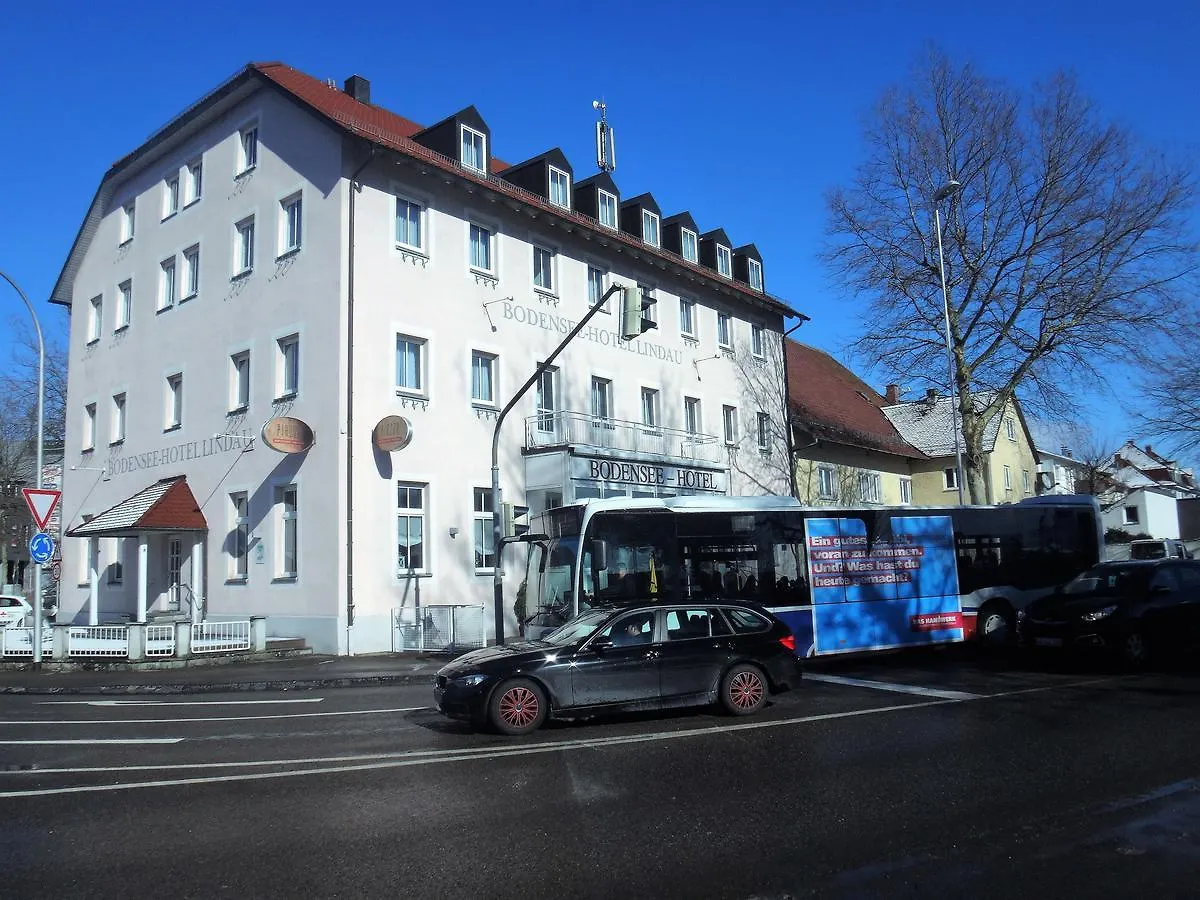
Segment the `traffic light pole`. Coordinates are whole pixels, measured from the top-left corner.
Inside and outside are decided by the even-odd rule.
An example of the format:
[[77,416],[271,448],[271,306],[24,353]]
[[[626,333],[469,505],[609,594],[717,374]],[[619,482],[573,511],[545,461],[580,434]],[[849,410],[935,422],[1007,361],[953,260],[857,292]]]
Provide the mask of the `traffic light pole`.
[[563,350],[601,309],[612,295],[622,289],[621,285],[614,283],[581,319],[545,360],[538,366],[533,374],[514,394],[500,412],[494,428],[491,452],[491,471],[492,527],[494,554],[494,608],[496,643],[501,645],[505,643],[504,634],[503,571],[501,555],[503,545],[502,524],[502,501],[500,485],[498,456],[500,431],[506,416],[549,367]]

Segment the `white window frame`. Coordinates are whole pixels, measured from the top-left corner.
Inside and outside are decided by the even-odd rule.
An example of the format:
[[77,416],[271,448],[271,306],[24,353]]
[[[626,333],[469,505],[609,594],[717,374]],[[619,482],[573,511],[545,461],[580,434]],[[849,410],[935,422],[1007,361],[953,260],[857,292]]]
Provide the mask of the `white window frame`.
[[640,390],[641,414],[642,425],[647,428],[655,429],[661,426],[660,401],[660,391],[655,388],[643,386]]
[[641,229],[643,242],[655,247],[661,247],[661,225],[659,215],[651,210],[645,209],[641,209]]
[[554,433],[557,428],[557,417],[560,401],[560,385],[558,375],[559,367],[551,366],[544,370],[538,378],[535,388],[535,405],[537,416],[537,430],[542,433]]
[[181,302],[194,298],[198,295],[200,276],[200,245],[196,244],[183,251],[184,273],[183,297],[179,298]]
[[229,563],[227,579],[234,582],[244,582],[248,580],[249,566],[250,523],[249,512],[249,491],[233,491],[228,494],[230,518],[230,530],[233,536],[229,552]]
[[614,400],[613,383],[611,379],[599,376],[592,376],[590,382],[589,402],[591,418],[594,422],[610,422],[614,417]]
[[[471,270],[495,278],[497,270],[496,249],[496,231],[488,226],[475,221],[469,221],[468,228],[468,262]],[[474,258],[475,237],[477,231],[487,236],[484,244],[487,254],[487,266],[477,264]]]
[[722,414],[724,441],[727,446],[736,446],[739,441],[739,434],[738,411],[736,406],[728,405],[722,405]]
[[119,537],[111,539],[111,547],[113,548],[112,561],[112,565],[108,567],[107,582],[110,585],[119,585],[123,584],[123,568],[125,544],[126,538]]
[[122,331],[130,326],[132,313],[132,279],[127,279],[118,285],[114,327],[114,333]]
[[188,208],[202,198],[203,184],[203,158],[193,160],[186,165],[185,172],[184,209]]
[[[397,551],[396,565],[397,579],[401,580],[413,575],[424,575],[429,573],[430,532],[429,525],[429,483],[396,481],[397,490],[396,527],[394,545]],[[401,531],[400,521],[402,517],[407,520],[417,519],[420,523],[421,566],[408,569],[400,569],[399,550]],[[408,491],[415,489],[420,490],[421,505],[417,507],[409,506],[401,506],[399,493],[402,488]],[[411,536],[411,522],[406,521],[406,533]],[[406,495],[406,500],[410,499],[410,495]]]
[[303,192],[297,191],[279,201],[278,249],[277,258],[282,258],[300,251],[303,245]]
[[[616,194],[597,188],[597,218],[602,226],[615,230],[619,230],[620,224],[620,216],[618,199]],[[611,221],[606,221],[606,214],[611,210]]]
[[297,331],[276,339],[277,361],[276,400],[291,399],[299,395],[301,378],[300,335]]
[[163,199],[162,220],[164,221],[175,215],[180,210],[181,188],[181,181],[178,172],[166,177],[163,183]]
[[818,498],[822,500],[832,500],[836,499],[836,471],[833,466],[823,465],[817,465]]
[[958,489],[958,475],[956,467],[946,467],[942,469],[943,479],[943,490],[949,491]]
[[731,314],[719,311],[717,313],[717,345],[722,349],[732,349],[733,345],[733,320]]
[[1140,511],[1137,505],[1125,505],[1123,509],[1122,520],[1122,524],[1140,524]]
[[97,343],[102,335],[103,321],[103,295],[98,295],[91,298],[88,303],[87,336],[86,344],[91,345]]
[[761,324],[755,323],[751,323],[751,345],[752,355],[756,358],[761,359],[765,358],[764,328]]
[[[604,295],[609,285],[609,273],[601,267],[589,264],[587,268],[588,289],[588,308],[594,307]],[[610,314],[609,304],[606,302],[601,310],[601,314]],[[596,274],[599,278],[593,278]]]
[[684,397],[684,429],[689,435],[694,436],[702,434],[703,425],[702,406],[700,398],[690,397]]
[[112,417],[109,446],[123,444],[126,434],[126,417],[127,393],[123,391],[112,395]]
[[250,349],[245,349],[230,355],[231,376],[229,406],[229,412],[241,412],[249,409],[251,394],[252,359]]
[[680,305],[680,329],[681,335],[691,338],[698,338],[697,323],[697,317],[696,313],[697,307],[696,301],[681,297],[679,301]]
[[120,222],[120,232],[119,245],[122,246],[132,241],[135,235],[136,215],[136,200],[132,200],[122,206]]
[[771,450],[771,418],[769,414],[760,410],[757,414],[757,446],[759,451],[765,454],[769,454]]
[[716,269],[718,274],[723,277],[732,279],[732,253],[731,248],[720,244],[716,244]]
[[[480,174],[487,174],[487,135],[465,124],[460,123],[460,139],[459,143],[460,155],[460,163],[466,168]],[[466,147],[468,134],[474,138],[478,138],[478,145],[481,165],[475,166],[466,159]],[[472,150],[475,149],[476,142],[472,140]]]
[[[428,396],[428,340],[415,335],[397,332],[395,336],[395,352],[394,383],[396,394],[400,395],[424,397]],[[399,362],[401,342],[414,347],[417,363],[415,371],[416,385],[402,384]]]
[[243,277],[252,273],[254,266],[256,231],[256,219],[254,215],[248,215],[234,224],[234,266],[233,279]]
[[1006,494],[1012,492],[1013,488],[1012,489],[1011,467],[1008,465],[1004,465],[1002,473],[1003,477],[1003,487]]
[[[478,350],[472,350],[471,365],[471,403],[477,406],[495,407],[497,403],[497,386],[496,381],[498,369],[498,355]],[[481,371],[486,370],[488,375],[489,397],[477,396],[480,381],[476,377],[477,370]]]
[[257,122],[243,127],[239,131],[237,150],[237,167],[235,171],[235,178],[247,174],[256,168],[258,160],[258,127]]
[[[298,484],[294,482],[283,484],[276,484],[274,490],[274,500],[276,512],[277,545],[275,578],[281,580],[296,580],[299,576],[299,558],[300,554],[298,520]],[[292,560],[288,559],[288,547],[290,539]]]
[[1011,441],[1015,442],[1017,439],[1015,424],[1011,417],[1005,417],[1005,423],[1006,437]]
[[176,430],[182,428],[183,410],[183,373],[177,372],[167,376],[164,412],[164,432]]
[[84,404],[84,420],[83,435],[81,445],[81,452],[87,452],[95,449],[97,432],[97,423],[96,419],[97,407],[97,403],[93,402]]
[[[395,198],[393,224],[393,237],[396,248],[428,256],[427,243],[427,205],[399,192],[395,192]],[[401,238],[400,225],[401,221],[400,212],[402,204],[410,209],[416,208],[415,227],[417,234],[417,244]],[[411,220],[406,216],[404,220],[407,232],[406,237],[410,237],[411,233],[408,228],[408,224]]]
[[907,505],[912,504],[912,481],[911,477],[899,476],[899,487],[900,503]]
[[[544,294],[557,295],[557,279],[556,275],[557,261],[557,254],[553,249],[537,244],[533,244],[531,254],[531,273],[534,290]],[[544,255],[544,262],[541,270],[544,274],[543,283],[538,283],[539,271],[539,255]]]
[[160,262],[159,287],[156,312],[161,312],[173,308],[175,304],[178,291],[178,271],[175,255]]
[[688,228],[681,227],[680,232],[680,255],[686,260],[693,263],[698,263],[699,259],[698,251],[699,243],[699,237],[696,232]]
[[748,282],[751,288],[759,291],[763,291],[762,265],[758,260],[752,259],[748,259]]
[[860,470],[857,474],[858,493],[861,501],[869,503],[882,503],[882,486],[880,473],[870,471]]
[[1022,469],[1022,476],[1023,494],[1031,494],[1031,478],[1029,470]]
[[[569,173],[552,165],[548,165],[548,196],[550,203],[564,209],[571,209],[571,179]],[[563,197],[561,201],[555,199],[555,187],[556,183],[562,186]]]
[[[492,501],[491,487],[472,487],[473,501],[473,555],[475,559],[474,568],[476,573],[494,573],[496,556],[494,544]],[[482,547],[483,566],[479,561]]]

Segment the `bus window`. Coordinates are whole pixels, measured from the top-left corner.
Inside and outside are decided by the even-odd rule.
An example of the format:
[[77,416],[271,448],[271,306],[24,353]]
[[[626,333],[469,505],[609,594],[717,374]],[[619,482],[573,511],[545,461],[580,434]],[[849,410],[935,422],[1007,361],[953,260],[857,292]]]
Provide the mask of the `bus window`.
[[[674,532],[673,522],[669,517],[659,514],[596,514],[589,526],[585,546],[584,590],[594,596],[598,602],[623,602],[633,600],[670,600],[678,595],[677,576],[672,567]],[[598,567],[591,551],[596,541],[604,541],[606,550],[603,569]]]

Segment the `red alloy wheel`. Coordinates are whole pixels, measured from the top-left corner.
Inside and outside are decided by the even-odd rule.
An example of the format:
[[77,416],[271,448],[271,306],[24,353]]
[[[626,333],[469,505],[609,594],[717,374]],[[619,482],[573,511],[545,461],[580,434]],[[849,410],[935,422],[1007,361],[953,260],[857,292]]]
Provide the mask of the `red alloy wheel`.
[[527,727],[538,718],[540,707],[538,698],[534,692],[523,686],[515,686],[506,691],[501,697],[499,705],[499,715],[508,726],[518,729],[523,729]]
[[760,676],[751,670],[744,670],[737,673],[730,682],[728,690],[731,702],[738,708],[742,710],[753,710],[761,703],[764,692],[764,685]]

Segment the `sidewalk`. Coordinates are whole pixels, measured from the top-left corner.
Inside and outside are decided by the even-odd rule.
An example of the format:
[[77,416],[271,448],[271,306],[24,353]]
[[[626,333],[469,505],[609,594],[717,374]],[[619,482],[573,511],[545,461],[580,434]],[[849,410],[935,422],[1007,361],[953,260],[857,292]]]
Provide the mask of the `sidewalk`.
[[236,662],[158,669],[107,668],[98,663],[88,670],[74,669],[61,671],[24,669],[0,671],[0,695],[23,694],[81,694],[90,695],[183,694],[221,692],[303,690],[382,685],[431,685],[438,670],[450,660],[447,656],[404,654],[373,654],[353,657],[309,655],[249,662]]

